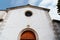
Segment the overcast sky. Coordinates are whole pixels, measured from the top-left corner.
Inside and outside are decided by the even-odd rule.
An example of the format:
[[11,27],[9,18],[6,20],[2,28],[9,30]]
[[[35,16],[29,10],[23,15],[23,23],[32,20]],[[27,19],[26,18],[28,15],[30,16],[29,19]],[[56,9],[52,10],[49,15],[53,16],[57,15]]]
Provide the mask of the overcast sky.
[[55,19],[60,20],[60,15],[58,15],[57,10],[57,5],[56,7],[57,3],[58,0],[0,0],[0,10],[3,10],[9,7],[21,6],[24,5],[29,4],[37,6],[46,8],[50,9],[50,12],[49,13],[52,19]]

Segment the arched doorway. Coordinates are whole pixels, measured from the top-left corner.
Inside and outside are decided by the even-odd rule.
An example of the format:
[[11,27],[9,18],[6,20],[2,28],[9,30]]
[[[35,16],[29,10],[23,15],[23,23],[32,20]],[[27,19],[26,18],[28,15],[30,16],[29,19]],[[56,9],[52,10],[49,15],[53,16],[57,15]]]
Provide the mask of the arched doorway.
[[29,30],[27,30],[23,32],[20,37],[20,40],[36,40],[36,35],[34,34],[35,33]]

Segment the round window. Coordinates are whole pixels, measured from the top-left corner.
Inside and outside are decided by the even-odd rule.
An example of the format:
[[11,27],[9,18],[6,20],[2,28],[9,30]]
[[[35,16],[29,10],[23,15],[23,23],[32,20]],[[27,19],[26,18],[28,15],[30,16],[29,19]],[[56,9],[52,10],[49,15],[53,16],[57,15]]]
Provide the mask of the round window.
[[29,17],[32,16],[32,12],[30,11],[26,11],[25,14],[25,16]]

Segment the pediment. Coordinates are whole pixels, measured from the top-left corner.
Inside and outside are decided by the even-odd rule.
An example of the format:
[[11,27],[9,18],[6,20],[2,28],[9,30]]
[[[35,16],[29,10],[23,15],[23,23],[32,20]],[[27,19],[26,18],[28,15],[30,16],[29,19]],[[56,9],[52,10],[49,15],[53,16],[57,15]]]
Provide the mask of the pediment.
[[7,8],[7,12],[8,10],[12,10],[22,8],[29,7],[34,8],[41,9],[45,10],[49,12],[50,9],[41,7],[35,6],[28,4],[27,5],[19,6]]

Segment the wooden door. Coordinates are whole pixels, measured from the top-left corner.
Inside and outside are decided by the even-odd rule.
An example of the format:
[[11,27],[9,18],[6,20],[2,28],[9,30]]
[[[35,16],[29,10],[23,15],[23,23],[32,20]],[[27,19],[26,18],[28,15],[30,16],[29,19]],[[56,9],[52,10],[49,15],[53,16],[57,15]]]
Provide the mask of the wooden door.
[[20,40],[36,40],[36,38],[35,34],[31,31],[28,30],[28,31],[23,32],[21,36]]

